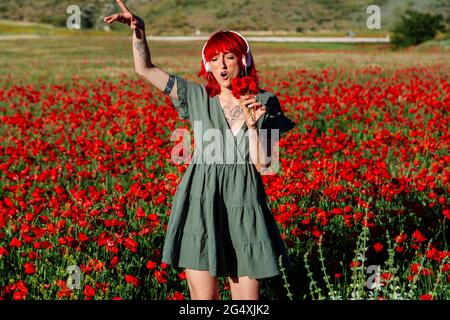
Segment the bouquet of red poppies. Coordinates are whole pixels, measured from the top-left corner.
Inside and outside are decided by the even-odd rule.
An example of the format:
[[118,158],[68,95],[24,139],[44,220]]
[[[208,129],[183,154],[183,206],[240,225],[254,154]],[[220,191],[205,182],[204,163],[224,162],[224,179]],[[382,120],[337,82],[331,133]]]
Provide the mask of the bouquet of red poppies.
[[[257,80],[253,77],[249,76],[246,76],[241,78],[237,77],[232,79],[231,83],[233,96],[239,99],[243,96],[248,94],[254,96],[258,94],[259,90],[258,84]],[[255,121],[254,112],[254,111],[249,110],[253,121]]]

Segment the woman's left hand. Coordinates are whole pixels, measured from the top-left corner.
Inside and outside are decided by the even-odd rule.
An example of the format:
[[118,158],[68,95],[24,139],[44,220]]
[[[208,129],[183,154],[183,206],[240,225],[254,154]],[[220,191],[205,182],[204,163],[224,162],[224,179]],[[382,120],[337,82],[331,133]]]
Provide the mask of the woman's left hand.
[[257,122],[266,111],[266,106],[261,103],[262,102],[257,102],[255,98],[248,95],[244,95],[239,101],[240,101],[240,105],[243,109],[243,110],[248,128],[256,128],[257,124]]

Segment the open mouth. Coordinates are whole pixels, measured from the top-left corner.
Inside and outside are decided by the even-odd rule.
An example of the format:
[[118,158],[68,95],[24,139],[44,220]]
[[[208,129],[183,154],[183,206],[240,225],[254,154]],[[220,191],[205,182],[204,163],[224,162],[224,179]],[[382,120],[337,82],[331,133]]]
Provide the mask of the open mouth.
[[227,80],[228,78],[228,72],[227,71],[223,71],[222,73],[221,71],[221,76],[223,80]]

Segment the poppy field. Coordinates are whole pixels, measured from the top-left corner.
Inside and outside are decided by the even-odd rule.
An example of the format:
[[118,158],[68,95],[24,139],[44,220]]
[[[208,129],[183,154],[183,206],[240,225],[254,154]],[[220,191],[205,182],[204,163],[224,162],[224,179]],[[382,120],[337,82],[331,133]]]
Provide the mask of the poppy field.
[[[298,126],[281,137],[279,174],[263,177],[268,197],[295,270],[292,274],[261,281],[262,299],[407,299],[420,300],[450,299],[449,203],[450,181],[450,66],[447,51],[416,51],[392,52],[384,46],[335,45],[322,48],[306,45],[256,43],[253,52],[262,87],[277,94],[286,115]],[[75,37],[37,40],[13,40],[0,42],[0,299],[190,299],[184,271],[160,262],[162,248],[173,196],[187,164],[177,165],[171,162],[171,152],[177,141],[171,141],[171,133],[178,128],[190,129],[189,121],[181,120],[169,99],[134,72],[132,63],[131,38],[103,39]],[[167,71],[202,83],[196,76],[200,66],[201,43],[149,43],[155,64]],[[229,283],[220,278],[221,299],[230,299]]]

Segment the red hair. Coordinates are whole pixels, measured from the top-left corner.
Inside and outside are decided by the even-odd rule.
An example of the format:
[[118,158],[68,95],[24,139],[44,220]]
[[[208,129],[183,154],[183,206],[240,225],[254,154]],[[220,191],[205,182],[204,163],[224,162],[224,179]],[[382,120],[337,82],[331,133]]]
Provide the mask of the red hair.
[[[215,55],[221,52],[230,52],[236,55],[241,71],[246,70],[242,62],[242,57],[247,55],[247,46],[244,40],[238,35],[233,32],[220,30],[212,35],[207,42],[204,51],[205,60],[210,61],[213,57]],[[213,97],[221,92],[221,87],[211,72],[207,72],[202,59],[201,64],[201,68],[198,74],[199,77],[203,77],[207,82],[206,87],[209,96]],[[252,63],[247,69],[247,74],[245,75],[255,78],[256,82],[259,82],[254,62],[253,56],[251,56]]]

